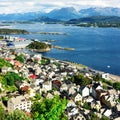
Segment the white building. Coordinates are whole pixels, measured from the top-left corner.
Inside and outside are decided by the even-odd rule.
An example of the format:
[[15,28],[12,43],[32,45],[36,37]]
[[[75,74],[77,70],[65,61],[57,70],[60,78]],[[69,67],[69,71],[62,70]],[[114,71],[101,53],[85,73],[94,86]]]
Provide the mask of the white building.
[[15,110],[16,109],[27,111],[29,112],[31,107],[31,102],[29,98],[30,97],[28,97],[21,95],[22,96],[13,97],[15,98],[10,98],[8,101],[8,110],[11,111]]
[[109,74],[110,73],[103,73],[102,76],[103,79],[105,79],[109,80],[110,79]]

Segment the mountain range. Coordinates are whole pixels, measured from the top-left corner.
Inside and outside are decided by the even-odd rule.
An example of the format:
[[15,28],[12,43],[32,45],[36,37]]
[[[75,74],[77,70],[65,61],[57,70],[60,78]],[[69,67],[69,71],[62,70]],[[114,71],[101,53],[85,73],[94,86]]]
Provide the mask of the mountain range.
[[67,8],[55,9],[53,10],[48,13],[40,12],[42,11],[35,12],[21,13],[5,14],[0,14],[0,20],[3,21],[31,21],[29,20],[34,21],[41,21],[39,22],[43,21],[47,22],[52,21],[67,21],[71,19],[77,19],[85,17],[98,16],[116,16],[120,17],[120,8],[114,8],[110,7],[102,8],[91,7],[91,8],[82,9],[79,11],[78,12],[75,8],[71,7],[65,7]]

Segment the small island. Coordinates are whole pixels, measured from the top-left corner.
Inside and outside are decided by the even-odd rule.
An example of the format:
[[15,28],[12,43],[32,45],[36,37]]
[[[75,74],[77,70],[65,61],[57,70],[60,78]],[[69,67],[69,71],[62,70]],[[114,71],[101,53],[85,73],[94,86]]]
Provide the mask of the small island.
[[0,34],[29,34],[29,32],[25,30],[19,29],[13,29],[4,28],[0,29]]
[[44,42],[33,41],[33,42],[29,44],[26,48],[36,52],[46,52],[50,51],[51,47],[51,45]]

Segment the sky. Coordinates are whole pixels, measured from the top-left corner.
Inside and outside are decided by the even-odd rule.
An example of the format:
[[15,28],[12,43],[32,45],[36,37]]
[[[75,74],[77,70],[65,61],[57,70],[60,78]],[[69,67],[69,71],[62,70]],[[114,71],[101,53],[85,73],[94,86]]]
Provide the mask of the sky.
[[58,0],[60,1],[56,0],[0,0],[0,13],[14,13],[18,12],[16,13],[28,12],[41,11],[48,12],[54,9],[59,9],[63,7],[73,7],[78,10],[85,8],[92,7],[115,7],[120,8],[120,0]]

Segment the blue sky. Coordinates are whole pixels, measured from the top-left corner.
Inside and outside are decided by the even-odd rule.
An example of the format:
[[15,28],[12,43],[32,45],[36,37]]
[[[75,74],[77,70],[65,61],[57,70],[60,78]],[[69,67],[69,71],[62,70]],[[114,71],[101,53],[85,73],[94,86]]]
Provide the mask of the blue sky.
[[81,8],[94,7],[119,7],[120,9],[120,0],[58,0],[60,1],[56,0],[0,0],[0,13],[13,13],[17,12],[18,13],[32,11],[44,11],[48,12],[54,9],[58,9],[64,7],[73,7],[77,9],[78,10],[83,9]]

